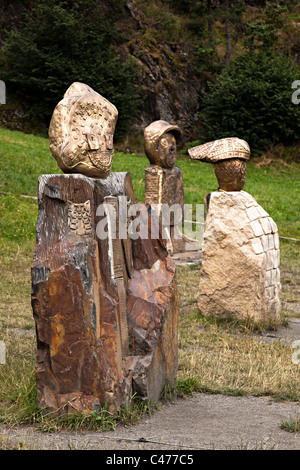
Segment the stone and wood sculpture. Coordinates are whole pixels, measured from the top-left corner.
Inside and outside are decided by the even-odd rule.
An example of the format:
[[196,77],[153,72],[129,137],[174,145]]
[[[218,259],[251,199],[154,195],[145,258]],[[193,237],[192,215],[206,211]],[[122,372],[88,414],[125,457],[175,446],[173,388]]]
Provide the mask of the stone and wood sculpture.
[[221,139],[189,149],[190,158],[214,164],[215,172],[220,188],[205,197],[207,210],[202,249],[202,266],[198,294],[198,305],[202,313],[206,315],[235,318],[245,320],[249,319],[264,328],[271,327],[276,328],[280,322],[280,273],[279,266],[280,258],[278,230],[276,224],[270,216],[256,201],[252,196],[243,190],[246,174],[246,163],[250,156],[250,148],[244,140],[233,137]]
[[[145,203],[149,204],[155,210],[162,221],[164,233],[167,243],[167,247],[170,254],[180,253],[186,251],[187,242],[189,245],[189,249],[199,250],[198,242],[187,237],[183,234],[179,228],[181,226],[184,216],[184,206],[185,202],[182,170],[176,165],[177,151],[176,144],[182,133],[180,128],[163,120],[158,120],[153,122],[144,129],[144,145],[146,156],[148,157],[150,164],[145,170]],[[165,213],[166,217],[164,217],[163,206],[169,209]]]
[[[37,345],[36,376],[39,407],[55,413],[88,413],[107,404],[108,410],[114,414],[123,405],[129,406],[132,397],[135,393],[142,398],[157,401],[166,383],[175,383],[177,371],[177,349],[178,307],[175,268],[161,235],[158,239],[131,238],[129,230],[120,234],[122,219],[127,229],[132,219],[129,208],[136,203],[130,173],[109,173],[113,155],[113,137],[117,116],[117,108],[85,84],[75,83],[67,91],[63,99],[54,110],[49,130],[51,151],[65,174],[39,176],[38,200],[39,208],[36,229],[37,236],[32,269],[32,307],[36,325]],[[149,221],[148,230],[153,222],[148,206],[138,203],[141,220]],[[111,207],[117,223],[114,227],[111,216]]]

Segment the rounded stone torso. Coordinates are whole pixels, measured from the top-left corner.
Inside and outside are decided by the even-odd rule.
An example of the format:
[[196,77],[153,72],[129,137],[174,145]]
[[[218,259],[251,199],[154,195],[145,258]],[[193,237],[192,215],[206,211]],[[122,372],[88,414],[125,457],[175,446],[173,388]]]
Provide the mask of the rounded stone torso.
[[276,325],[280,320],[280,272],[279,268],[280,258],[278,230],[276,224],[266,211],[259,205],[251,195],[243,191],[231,192],[219,191],[210,193],[209,207],[205,225],[202,250],[203,257],[198,296],[198,305],[204,315],[228,316],[243,319],[250,318],[264,326]]

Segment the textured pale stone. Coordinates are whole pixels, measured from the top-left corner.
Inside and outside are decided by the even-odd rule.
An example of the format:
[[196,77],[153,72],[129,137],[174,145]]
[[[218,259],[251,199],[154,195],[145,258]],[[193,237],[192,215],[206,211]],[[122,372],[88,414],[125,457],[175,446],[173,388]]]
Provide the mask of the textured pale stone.
[[270,268],[270,270],[274,267],[275,263],[274,250],[272,250],[267,252],[267,267],[268,271]]
[[269,217],[269,215],[261,206],[257,205],[257,209],[259,213],[260,217]]
[[265,234],[270,234],[272,231],[272,227],[269,220],[271,219],[268,217],[264,217],[266,218],[261,218],[260,220],[263,230]]
[[252,239],[251,240],[252,246],[255,253],[255,254],[259,254],[263,252],[264,250],[262,246],[261,242],[259,238],[254,238]]
[[265,285],[267,287],[269,287],[271,285],[272,279],[272,270],[268,270],[267,272],[266,270]]
[[269,244],[268,248],[270,249],[274,249],[275,245],[274,247],[274,236],[273,234],[269,234],[268,237],[268,246]]
[[251,222],[251,227],[255,236],[258,237],[263,235],[264,233],[261,225],[259,221],[260,220],[256,220]]
[[259,213],[255,207],[253,206],[252,206],[246,210],[246,212],[248,216],[250,221],[258,219],[260,217]]
[[275,288],[276,287],[272,286],[268,288],[269,299],[271,300],[274,299],[275,295]]
[[239,192],[242,193],[246,194],[246,199],[245,197],[244,201],[246,208],[249,208],[253,206],[258,209],[258,204],[254,198],[249,194],[244,191]]
[[[242,191],[233,193],[221,192],[211,192],[209,208],[205,225],[202,250],[203,257],[201,274],[198,295],[198,305],[202,313],[206,315],[244,319],[251,318],[263,327],[274,326],[280,324],[280,277],[276,267],[279,256],[279,250],[269,250],[269,238],[264,233],[259,219],[250,221],[247,212],[253,203],[253,197]],[[260,206],[256,206],[258,214]]]
[[278,250],[274,250],[274,268],[278,268],[280,264],[280,251]]
[[262,238],[262,243],[264,251],[267,251],[269,247],[269,240],[268,235],[264,235]]
[[276,284],[277,280],[277,272],[276,268],[274,269],[272,269],[271,274],[271,284],[274,285]]
[[268,219],[271,225],[271,230],[273,234],[274,232],[274,234],[278,232],[277,226],[274,220],[270,217]]
[[279,286],[280,282],[280,269],[278,268],[276,268],[277,277],[276,280],[276,284],[278,284]]

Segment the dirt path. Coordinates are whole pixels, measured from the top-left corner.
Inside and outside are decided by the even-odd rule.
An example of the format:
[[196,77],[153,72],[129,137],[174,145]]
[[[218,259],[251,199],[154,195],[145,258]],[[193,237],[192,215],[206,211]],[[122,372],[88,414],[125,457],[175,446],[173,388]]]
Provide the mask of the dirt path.
[[276,403],[267,398],[245,397],[234,397],[219,395],[197,394],[185,399],[180,399],[173,403],[165,404],[151,416],[144,417],[138,425],[128,427],[118,426],[115,431],[103,432],[61,432],[50,434],[41,432],[29,427],[10,429],[0,426],[0,438],[9,448],[22,446],[27,449],[45,449],[49,450],[64,449],[91,450],[131,450],[135,449],[160,450],[195,450],[199,449],[226,450],[232,449],[247,450],[300,450],[300,433],[289,433],[280,429],[280,425],[284,420],[300,418],[300,405],[293,403]]

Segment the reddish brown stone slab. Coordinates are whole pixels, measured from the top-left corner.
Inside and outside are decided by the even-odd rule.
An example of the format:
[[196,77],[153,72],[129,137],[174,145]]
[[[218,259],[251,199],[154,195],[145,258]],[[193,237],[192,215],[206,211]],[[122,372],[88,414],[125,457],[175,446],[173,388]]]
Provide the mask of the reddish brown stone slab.
[[[39,210],[37,224],[37,238],[32,269],[32,305],[37,334],[37,354],[36,375],[39,407],[59,413],[88,412],[106,404],[111,412],[117,412],[122,404],[128,404],[135,390],[140,390],[144,398],[158,399],[165,383],[175,381],[177,366],[177,338],[178,306],[174,265],[161,238],[157,240],[114,240],[114,244],[107,239],[98,239],[96,229],[101,217],[97,216],[97,206],[112,196],[126,196],[134,203],[134,196],[129,174],[115,173],[105,180],[98,180],[78,175],[42,175],[39,180]],[[140,342],[137,333],[143,330],[144,340]],[[147,207],[143,205],[146,217],[150,217]]]
[[173,264],[169,258],[166,263],[160,260],[156,261],[151,270],[136,271],[129,284],[128,291],[128,302],[131,348],[135,360],[132,366],[133,374],[133,389],[141,396],[157,401],[165,384],[171,384],[175,383],[178,364],[178,340],[177,336],[178,326],[178,307],[176,283],[174,279],[175,269]]

